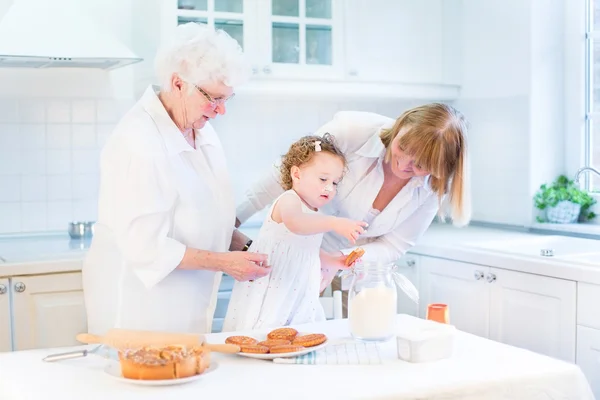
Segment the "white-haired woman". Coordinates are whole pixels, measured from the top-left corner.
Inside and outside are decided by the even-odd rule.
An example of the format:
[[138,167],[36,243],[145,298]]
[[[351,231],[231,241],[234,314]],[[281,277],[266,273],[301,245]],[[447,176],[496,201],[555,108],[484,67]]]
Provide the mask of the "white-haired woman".
[[172,41],[160,49],[156,58],[156,71],[161,84],[160,88],[151,86],[120,122],[108,140],[102,152],[98,218],[92,244],[83,266],[83,282],[89,333],[102,334],[114,327],[133,329],[203,333],[210,332],[218,287],[223,271],[240,281],[256,279],[269,273],[268,267],[262,265],[267,256],[243,251],[246,243],[236,243],[235,206],[221,143],[208,121],[226,112],[226,101],[233,96],[234,87],[247,78],[247,66],[238,43],[222,31],[216,31],[204,25],[189,23],[178,27]]

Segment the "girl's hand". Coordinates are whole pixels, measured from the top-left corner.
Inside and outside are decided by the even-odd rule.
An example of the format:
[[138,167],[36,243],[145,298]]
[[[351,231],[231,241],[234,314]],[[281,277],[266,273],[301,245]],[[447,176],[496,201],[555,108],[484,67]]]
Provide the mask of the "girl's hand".
[[350,219],[344,218],[336,218],[333,225],[333,231],[344,237],[348,240],[353,244],[355,243],[359,236],[361,234],[365,232],[365,228],[369,225],[363,221],[355,221]]

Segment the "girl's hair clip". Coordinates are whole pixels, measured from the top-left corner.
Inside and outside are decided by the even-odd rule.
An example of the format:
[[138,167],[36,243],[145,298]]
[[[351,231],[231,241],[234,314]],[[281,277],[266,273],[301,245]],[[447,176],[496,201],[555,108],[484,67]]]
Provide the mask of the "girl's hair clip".
[[316,152],[320,152],[322,150],[321,147],[321,141],[316,141],[314,142],[315,150]]

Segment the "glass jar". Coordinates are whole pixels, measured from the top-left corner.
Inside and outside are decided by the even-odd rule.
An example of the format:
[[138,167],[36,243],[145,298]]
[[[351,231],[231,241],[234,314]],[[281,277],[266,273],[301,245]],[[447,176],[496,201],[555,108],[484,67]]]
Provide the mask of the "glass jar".
[[395,322],[397,311],[397,288],[394,280],[395,264],[391,263],[386,264],[380,263],[365,262],[356,264],[354,268],[348,298],[348,317],[351,335],[357,340],[366,341],[385,341],[391,339],[394,335]]

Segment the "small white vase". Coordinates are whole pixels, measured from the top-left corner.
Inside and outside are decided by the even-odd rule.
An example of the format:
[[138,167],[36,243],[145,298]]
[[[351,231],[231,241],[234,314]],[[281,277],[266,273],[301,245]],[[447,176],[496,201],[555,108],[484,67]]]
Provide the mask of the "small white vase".
[[546,211],[546,216],[548,221],[552,223],[565,224],[576,223],[580,214],[581,209],[581,205],[565,200],[566,201],[561,201],[554,207],[548,207]]

